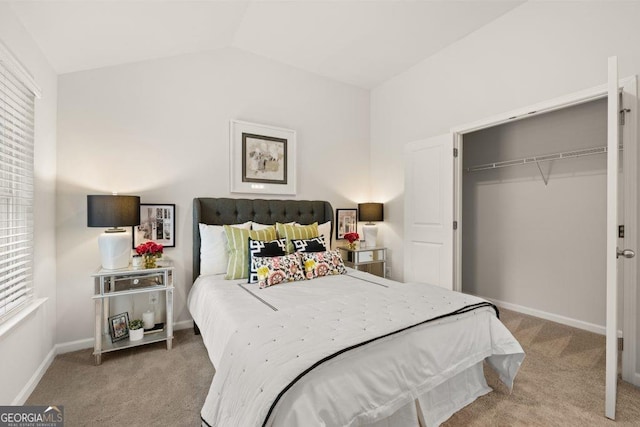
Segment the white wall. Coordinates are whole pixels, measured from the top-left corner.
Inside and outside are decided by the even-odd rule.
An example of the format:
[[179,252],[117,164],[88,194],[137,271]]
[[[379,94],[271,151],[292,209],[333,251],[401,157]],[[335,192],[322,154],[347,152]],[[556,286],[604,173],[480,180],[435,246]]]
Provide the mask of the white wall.
[[[392,276],[402,279],[403,181],[402,148],[411,141],[448,132],[449,128],[606,83],[607,56],[618,55],[621,77],[640,73],[640,57],[638,53],[640,2],[527,2],[374,90],[371,95],[371,131],[372,197],[386,201],[385,225],[390,231],[382,235],[392,254]],[[384,174],[375,171],[385,170]]]
[[[177,209],[176,248],[168,248],[165,253],[174,260],[177,271],[175,314],[177,322],[190,319],[185,302],[191,283],[191,246],[192,198],[204,196],[229,197],[229,161],[228,120],[236,119],[294,129],[298,132],[298,199],[330,200],[334,208],[352,208],[369,197],[369,92],[336,82],[235,49],[225,49],[63,75],[59,79],[57,247],[58,267],[58,342],[63,343],[92,337],[93,308],[90,274],[100,265],[96,239],[103,230],[86,227],[86,195],[113,192],[140,195],[143,203],[175,203]],[[233,197],[258,197],[234,193]]]
[[36,44],[20,23],[8,4],[0,2],[0,39],[12,52],[34,77],[43,94],[42,98],[36,101],[35,124],[35,154],[34,255],[35,259],[33,281],[36,297],[47,297],[48,301],[6,334],[0,337],[0,405],[19,404],[28,396],[30,382],[41,364],[46,363],[52,355],[56,334],[55,312],[56,300],[55,227],[56,121],[56,107],[57,99],[56,75]]

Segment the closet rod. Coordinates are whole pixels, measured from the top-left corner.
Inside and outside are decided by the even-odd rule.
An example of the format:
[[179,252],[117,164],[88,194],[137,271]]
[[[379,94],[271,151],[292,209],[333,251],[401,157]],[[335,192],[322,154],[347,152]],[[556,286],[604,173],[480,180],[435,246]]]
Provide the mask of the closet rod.
[[[463,169],[467,172],[472,172],[512,166],[556,160],[581,157],[586,156],[607,153],[607,146],[606,146],[592,148],[551,154],[524,158],[515,160],[511,160],[474,166]],[[618,150],[622,150],[622,145],[620,145]]]

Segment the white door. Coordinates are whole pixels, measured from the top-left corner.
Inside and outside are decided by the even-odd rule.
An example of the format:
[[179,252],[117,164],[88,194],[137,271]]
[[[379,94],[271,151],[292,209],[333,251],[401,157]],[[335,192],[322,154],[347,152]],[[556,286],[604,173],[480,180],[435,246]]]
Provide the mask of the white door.
[[635,255],[632,250],[618,248],[618,189],[619,157],[618,148],[620,139],[619,118],[620,111],[619,100],[619,87],[617,57],[611,57],[608,61],[608,126],[607,147],[608,153],[607,160],[607,253],[606,332],[606,385],[605,414],[607,418],[615,419],[618,369],[618,269],[623,259],[631,258]]
[[454,163],[453,148],[453,134],[448,134],[414,142],[407,145],[405,149],[405,167],[404,264],[404,281],[409,282],[418,282],[435,284],[453,290],[453,167]]

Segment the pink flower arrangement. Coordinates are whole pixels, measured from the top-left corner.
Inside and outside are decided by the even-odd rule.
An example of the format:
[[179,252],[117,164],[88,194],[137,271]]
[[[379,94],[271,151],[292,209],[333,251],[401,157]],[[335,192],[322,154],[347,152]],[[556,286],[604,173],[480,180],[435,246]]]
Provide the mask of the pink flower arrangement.
[[148,241],[139,245],[135,248],[137,254],[142,255],[147,255],[158,256],[163,253],[163,245],[156,243],[152,241]]
[[358,240],[359,238],[359,237],[358,233],[354,232],[350,232],[345,234],[344,233],[344,238],[351,244]]

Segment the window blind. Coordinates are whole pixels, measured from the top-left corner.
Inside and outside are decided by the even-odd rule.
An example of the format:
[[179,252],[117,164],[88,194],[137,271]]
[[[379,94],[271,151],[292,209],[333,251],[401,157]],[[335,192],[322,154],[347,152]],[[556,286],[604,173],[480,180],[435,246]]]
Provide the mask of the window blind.
[[33,205],[34,183],[33,161],[34,157],[34,121],[35,95],[17,74],[12,73],[12,68],[0,56],[0,322],[6,319],[26,304],[32,295],[33,245]]

